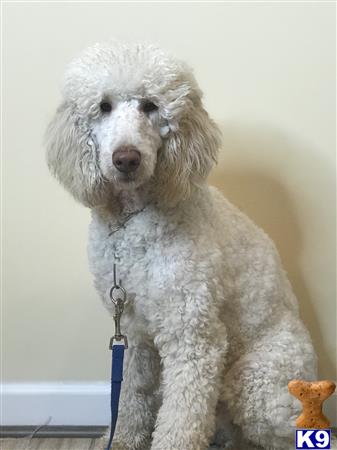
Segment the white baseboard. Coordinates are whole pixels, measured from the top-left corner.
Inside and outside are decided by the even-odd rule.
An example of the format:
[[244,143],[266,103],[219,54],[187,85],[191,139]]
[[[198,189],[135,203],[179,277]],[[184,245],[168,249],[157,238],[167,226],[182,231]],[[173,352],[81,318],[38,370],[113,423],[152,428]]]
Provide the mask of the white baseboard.
[[[66,383],[34,383],[30,384],[18,383],[1,384],[1,401],[0,426],[39,425],[46,424],[51,417],[48,425],[77,426],[107,426],[110,419],[110,385],[106,383]],[[326,415],[330,420],[333,427],[337,427],[337,397],[335,393],[326,401],[324,411]]]
[[110,399],[109,395],[110,385],[106,383],[69,383],[65,384],[61,383],[34,383],[30,384],[18,383],[1,384],[1,403],[0,424],[3,426],[18,425],[39,425],[46,424],[50,418],[49,426],[58,425],[69,426],[73,425],[84,426],[103,426],[108,425],[110,413]]

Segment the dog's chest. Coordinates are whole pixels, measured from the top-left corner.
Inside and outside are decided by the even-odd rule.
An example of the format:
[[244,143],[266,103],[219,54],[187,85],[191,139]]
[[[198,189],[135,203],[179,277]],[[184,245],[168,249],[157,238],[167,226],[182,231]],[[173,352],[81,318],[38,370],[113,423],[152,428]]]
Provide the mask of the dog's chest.
[[142,217],[138,216],[134,217],[127,223],[116,231],[112,230],[111,224],[107,221],[98,220],[94,218],[90,226],[88,250],[90,269],[95,279],[95,285],[108,308],[112,308],[109,297],[109,293],[114,281],[114,263],[116,266],[117,282],[123,286],[127,293],[129,309],[144,309],[151,285],[149,275],[157,260],[155,248],[160,232],[159,222],[143,214]]

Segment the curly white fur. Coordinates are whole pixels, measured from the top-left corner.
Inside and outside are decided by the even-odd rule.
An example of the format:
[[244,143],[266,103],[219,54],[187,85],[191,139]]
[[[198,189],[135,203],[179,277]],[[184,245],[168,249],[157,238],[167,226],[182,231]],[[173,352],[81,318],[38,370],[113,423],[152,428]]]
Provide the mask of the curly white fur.
[[[173,59],[156,47],[145,45],[130,45],[111,42],[93,46],[72,63],[66,72],[62,102],[47,132],[48,163],[53,173],[74,197],[92,209],[89,245],[89,259],[96,286],[108,310],[112,311],[108,293],[113,281],[112,267],[115,253],[120,257],[119,271],[129,298],[122,320],[122,329],[128,335],[130,346],[126,353],[126,365],[116,439],[125,450],[204,450],[211,444],[219,448],[241,445],[250,450],[254,444],[273,449],[293,449],[293,421],[299,409],[298,402],[287,393],[287,382],[294,378],[312,379],[316,377],[316,359],[309,336],[299,317],[297,303],[281,264],[277,251],[268,237],[215,189],[207,186],[205,179],[215,160],[220,142],[219,131],[202,106],[200,89],[186,65]],[[132,175],[121,174],[112,164],[112,154],[122,145],[134,145],[141,154],[141,165]],[[146,113],[140,107],[145,100],[153,102],[159,109]],[[110,102],[113,111],[103,114],[99,108],[102,101]],[[111,233],[129,214],[143,208],[123,226]]]

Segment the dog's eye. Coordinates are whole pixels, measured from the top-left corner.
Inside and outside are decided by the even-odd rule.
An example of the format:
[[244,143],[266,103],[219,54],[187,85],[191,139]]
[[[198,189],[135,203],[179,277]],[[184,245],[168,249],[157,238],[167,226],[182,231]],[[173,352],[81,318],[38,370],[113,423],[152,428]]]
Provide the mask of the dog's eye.
[[154,102],[147,101],[142,104],[141,108],[143,112],[148,113],[152,112],[158,109],[158,106],[153,103]]
[[103,101],[102,103],[101,101],[100,108],[103,113],[107,113],[111,112],[112,108],[112,107],[111,103],[107,102],[108,101]]

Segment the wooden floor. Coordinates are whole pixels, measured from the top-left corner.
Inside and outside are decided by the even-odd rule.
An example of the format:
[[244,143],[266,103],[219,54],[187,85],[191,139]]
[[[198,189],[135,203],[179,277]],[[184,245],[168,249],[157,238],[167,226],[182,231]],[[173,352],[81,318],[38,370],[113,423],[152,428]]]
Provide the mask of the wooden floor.
[[14,439],[0,439],[0,449],[3,450],[94,450],[98,449],[98,439],[84,438],[34,438],[30,439],[24,438],[18,438]]

